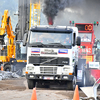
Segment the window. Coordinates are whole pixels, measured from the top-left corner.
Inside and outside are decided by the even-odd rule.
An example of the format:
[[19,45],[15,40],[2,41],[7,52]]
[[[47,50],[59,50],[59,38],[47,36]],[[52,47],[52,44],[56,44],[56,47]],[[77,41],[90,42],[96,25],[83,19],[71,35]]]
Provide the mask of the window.
[[71,45],[72,43],[72,34],[70,33],[53,33],[39,32],[31,32],[30,37],[29,43],[31,44],[35,42],[40,42],[44,44],[55,43],[60,43],[64,45]]
[[81,42],[91,42],[92,37],[92,33],[79,33],[79,35],[81,38]]
[[26,47],[23,47],[22,42],[17,42],[16,45],[16,59],[19,60],[26,60],[27,58]]

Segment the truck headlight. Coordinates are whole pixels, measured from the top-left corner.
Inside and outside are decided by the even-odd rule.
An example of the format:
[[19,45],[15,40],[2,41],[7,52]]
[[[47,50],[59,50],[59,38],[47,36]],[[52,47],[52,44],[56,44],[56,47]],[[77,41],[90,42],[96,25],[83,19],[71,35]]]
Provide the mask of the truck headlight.
[[68,68],[64,67],[66,68],[63,68],[63,71],[68,71]]
[[28,65],[27,70],[34,70],[34,67],[33,66],[29,66]]

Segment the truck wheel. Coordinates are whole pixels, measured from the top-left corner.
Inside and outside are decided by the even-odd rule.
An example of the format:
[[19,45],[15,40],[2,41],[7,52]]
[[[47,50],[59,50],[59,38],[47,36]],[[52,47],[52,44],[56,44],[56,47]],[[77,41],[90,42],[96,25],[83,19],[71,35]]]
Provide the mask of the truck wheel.
[[83,74],[82,85],[83,87],[86,86],[86,75],[84,71]]
[[78,82],[79,87],[82,87],[87,86],[86,80],[87,82],[86,78],[86,74],[87,73],[83,72],[82,77],[82,81],[80,82]]
[[11,70],[11,66],[9,65],[5,65],[4,67],[4,71],[9,71],[10,73]]
[[68,82],[67,87],[68,90],[74,90],[76,86],[76,76],[74,76],[72,81]]
[[27,81],[28,83],[28,87],[29,89],[33,89],[35,86],[36,82],[32,80],[28,79]]

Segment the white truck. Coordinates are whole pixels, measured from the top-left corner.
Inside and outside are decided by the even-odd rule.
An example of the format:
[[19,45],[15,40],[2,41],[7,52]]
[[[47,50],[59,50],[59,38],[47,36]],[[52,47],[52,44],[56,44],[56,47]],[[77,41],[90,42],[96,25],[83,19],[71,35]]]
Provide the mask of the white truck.
[[24,46],[27,45],[27,59],[26,72],[26,76],[28,84],[29,89],[33,89],[35,86],[37,81],[37,83],[39,83],[47,85],[56,84],[62,84],[66,85],[67,89],[75,89],[77,73],[78,55],[78,45],[79,47],[81,43],[81,39],[78,35],[78,29],[75,27],[59,26],[53,27],[55,26],[44,26],[38,25],[40,26],[34,26],[31,28],[29,33],[24,35],[23,44]]

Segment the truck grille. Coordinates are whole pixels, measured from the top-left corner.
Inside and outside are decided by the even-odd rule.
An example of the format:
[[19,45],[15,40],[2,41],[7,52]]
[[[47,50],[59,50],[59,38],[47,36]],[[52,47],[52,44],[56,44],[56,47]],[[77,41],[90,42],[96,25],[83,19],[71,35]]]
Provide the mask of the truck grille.
[[56,74],[57,72],[57,67],[40,67],[40,73],[43,74]]
[[57,66],[61,65],[59,66],[64,65],[69,65],[69,58],[59,57],[39,57],[41,56],[38,57],[34,56],[30,56],[29,58],[29,62],[30,64],[34,64],[35,66],[35,64],[42,65],[51,65],[56,66],[59,65]]

